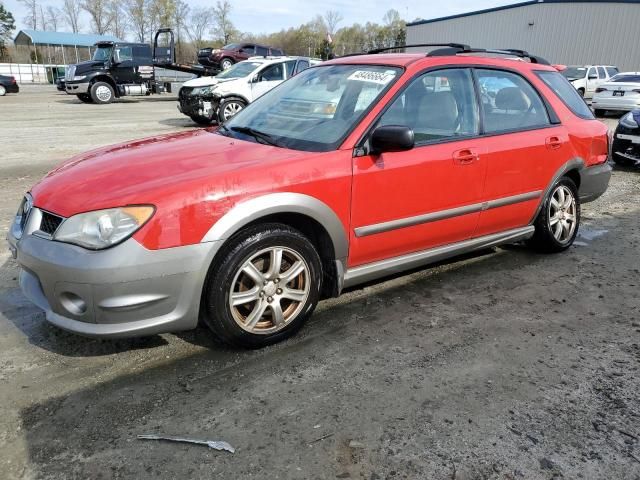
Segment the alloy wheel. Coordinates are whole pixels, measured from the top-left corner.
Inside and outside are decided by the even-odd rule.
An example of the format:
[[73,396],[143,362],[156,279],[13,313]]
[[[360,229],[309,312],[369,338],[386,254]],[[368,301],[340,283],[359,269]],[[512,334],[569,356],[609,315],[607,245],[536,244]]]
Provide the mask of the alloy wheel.
[[571,190],[566,185],[559,185],[553,192],[549,206],[548,216],[550,229],[558,243],[566,243],[572,239],[576,226],[577,214],[576,200]]
[[245,331],[255,334],[271,334],[282,329],[291,323],[301,312],[310,293],[311,277],[308,264],[298,252],[286,247],[277,246],[264,249],[254,254],[242,263],[234,277],[229,294],[229,306],[235,322]]
[[243,109],[243,106],[237,102],[233,101],[225,104],[223,108],[223,116],[225,121],[230,119],[231,118],[241,110]]

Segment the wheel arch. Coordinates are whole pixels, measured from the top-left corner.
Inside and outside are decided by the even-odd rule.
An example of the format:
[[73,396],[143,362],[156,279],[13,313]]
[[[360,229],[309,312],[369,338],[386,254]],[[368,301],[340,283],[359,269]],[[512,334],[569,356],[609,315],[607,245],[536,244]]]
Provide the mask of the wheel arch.
[[322,201],[305,194],[289,192],[280,192],[252,198],[236,205],[214,224],[204,236],[201,242],[226,241],[247,227],[263,223],[282,223],[300,231],[316,246],[323,265],[323,297],[337,296],[342,289],[343,275],[348,254],[348,237],[344,227],[336,213]]
[[250,102],[251,103],[247,98],[240,94],[233,93],[222,97],[221,102],[220,100],[220,105],[230,100],[239,100],[243,101],[247,106]]
[[564,176],[571,178],[574,182],[578,191],[580,187],[582,171],[585,169],[585,161],[580,157],[574,157],[561,166],[556,172],[551,180],[543,192],[540,198],[540,201],[529,223],[530,224],[534,223],[546,199],[554,185],[558,180]]

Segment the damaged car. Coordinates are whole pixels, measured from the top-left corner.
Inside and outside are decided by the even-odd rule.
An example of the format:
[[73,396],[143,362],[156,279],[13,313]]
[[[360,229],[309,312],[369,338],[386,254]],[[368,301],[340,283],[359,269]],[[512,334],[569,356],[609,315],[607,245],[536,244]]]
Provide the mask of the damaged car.
[[640,165],[640,109],[636,109],[622,116],[613,135],[612,148],[612,158],[615,163],[625,166],[633,166]]
[[179,111],[188,116],[195,122],[202,125],[209,125],[214,122],[223,123],[228,120],[254,100],[284,81],[309,67],[312,63],[309,58],[301,57],[255,57],[236,64],[214,77],[202,77],[187,81],[179,91]]

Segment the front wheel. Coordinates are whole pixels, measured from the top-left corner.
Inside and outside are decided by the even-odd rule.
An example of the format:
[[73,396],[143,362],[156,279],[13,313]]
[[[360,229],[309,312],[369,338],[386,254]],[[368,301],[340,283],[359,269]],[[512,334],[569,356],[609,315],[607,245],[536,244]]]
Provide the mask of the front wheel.
[[203,293],[203,320],[218,338],[228,343],[249,348],[262,347],[279,341],[297,332],[312,313],[319,299],[321,289],[322,269],[319,256],[313,245],[302,233],[285,225],[275,223],[253,226],[233,238],[220,259],[211,266]]
[[114,90],[112,86],[105,82],[96,82],[91,86],[90,91],[90,96],[94,103],[99,104],[107,104],[111,103],[114,99],[115,95]]
[[239,99],[231,99],[222,101],[218,109],[218,120],[220,124],[221,124],[232,118],[234,116],[241,110],[246,107],[246,103]]
[[190,115],[190,118],[196,123],[203,126],[207,126],[211,125],[212,121],[210,118],[204,116],[196,115]]
[[230,68],[234,63],[231,59],[227,58],[226,58],[222,60],[221,65],[222,70],[226,70]]
[[77,97],[81,102],[86,103],[93,103],[93,101],[90,95],[85,93],[86,94],[77,94]]
[[600,109],[594,109],[594,113],[596,117],[605,117],[606,113],[606,110]]
[[580,206],[578,192],[574,182],[569,177],[562,177],[553,186],[548,196],[544,201],[534,224],[535,232],[528,244],[535,249],[543,252],[552,253],[564,251],[572,245],[578,232],[580,220]]

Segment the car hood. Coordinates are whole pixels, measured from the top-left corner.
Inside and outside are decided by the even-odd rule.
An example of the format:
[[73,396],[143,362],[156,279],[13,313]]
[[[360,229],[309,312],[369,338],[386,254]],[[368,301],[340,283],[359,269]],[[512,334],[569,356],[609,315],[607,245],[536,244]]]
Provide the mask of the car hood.
[[105,62],[101,61],[96,61],[90,60],[76,64],[75,65],[76,69],[75,70],[75,75],[77,75],[89,72],[95,70],[103,69],[105,66]]
[[[253,168],[264,168],[265,161],[272,165],[277,162],[298,158],[303,152],[280,148],[227,137],[215,133],[213,129],[201,129],[155,137],[102,148],[74,157],[49,173],[31,189],[35,206],[59,215],[66,217],[82,212],[134,204],[152,204],[159,208],[168,202],[185,204],[189,202],[198,203],[202,198],[213,195],[220,196],[220,188],[227,192],[245,186],[236,184],[238,178],[243,178],[244,170]],[[231,178],[235,179],[232,187],[224,183]]]
[[237,78],[219,79],[215,77],[200,77],[188,81],[183,84],[184,87],[199,87],[215,85],[221,83],[225,83],[231,81],[240,80]]

